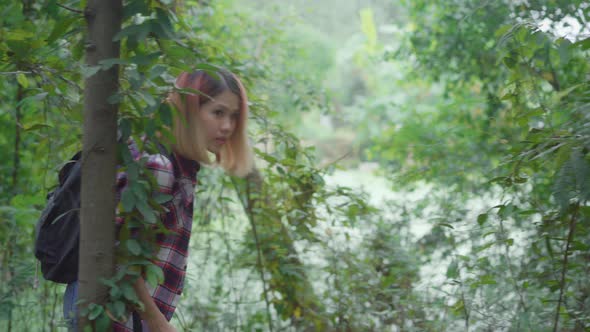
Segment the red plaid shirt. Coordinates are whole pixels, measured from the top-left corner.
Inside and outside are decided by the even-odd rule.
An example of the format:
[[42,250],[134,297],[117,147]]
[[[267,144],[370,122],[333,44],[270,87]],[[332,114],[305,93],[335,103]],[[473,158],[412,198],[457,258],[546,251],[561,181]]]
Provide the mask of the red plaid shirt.
[[[154,262],[163,269],[164,281],[154,288],[148,285],[148,290],[160,310],[169,322],[172,317],[183,288],[186,271],[189,245],[193,216],[193,200],[196,182],[196,175],[200,167],[199,163],[185,158],[176,153],[172,154],[173,161],[161,154],[149,155],[139,153],[135,144],[131,142],[130,147],[132,155],[136,160],[143,156],[148,158],[146,165],[148,169],[152,171],[158,184],[158,192],[174,197],[170,201],[163,204],[168,212],[162,214],[160,219],[166,228],[174,232],[167,234],[159,234],[156,241],[160,248]],[[113,331],[133,331],[133,322],[131,314],[126,323],[122,324],[115,322],[113,326]],[[117,178],[118,193],[122,193],[127,187],[127,175],[122,171]],[[118,217],[116,222],[123,223],[122,219]]]

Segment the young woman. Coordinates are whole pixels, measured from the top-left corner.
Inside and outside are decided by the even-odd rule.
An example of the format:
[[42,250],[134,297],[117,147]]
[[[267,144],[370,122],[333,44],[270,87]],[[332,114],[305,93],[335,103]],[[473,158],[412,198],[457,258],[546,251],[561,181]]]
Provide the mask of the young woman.
[[[190,73],[181,73],[176,81],[177,89],[196,89],[201,93],[173,92],[169,97],[169,101],[177,110],[173,123],[172,133],[176,140],[172,147],[171,159],[161,154],[148,155],[147,167],[152,171],[158,184],[158,191],[173,197],[170,201],[163,204],[168,212],[160,214],[160,222],[172,232],[158,235],[157,242],[159,249],[154,262],[161,267],[164,273],[164,281],[155,288],[149,287],[141,277],[136,280],[134,288],[140,300],[144,305],[144,311],[138,311],[144,332],[176,331],[169,322],[172,317],[183,288],[187,262],[193,214],[193,195],[195,191],[196,176],[201,164],[216,164],[232,175],[246,176],[252,168],[252,152],[248,142],[246,127],[248,115],[247,98],[243,85],[235,75],[225,70],[220,70],[213,75],[200,70]],[[64,317],[72,317],[75,309],[74,303],[77,297],[77,281],[67,286],[64,302]],[[131,314],[126,323],[113,322],[113,331],[133,331],[133,320]],[[123,172],[117,179],[118,192],[119,196],[127,188],[126,176]],[[133,143],[129,147],[135,158],[142,157]],[[209,153],[215,155],[215,161],[211,160]]]

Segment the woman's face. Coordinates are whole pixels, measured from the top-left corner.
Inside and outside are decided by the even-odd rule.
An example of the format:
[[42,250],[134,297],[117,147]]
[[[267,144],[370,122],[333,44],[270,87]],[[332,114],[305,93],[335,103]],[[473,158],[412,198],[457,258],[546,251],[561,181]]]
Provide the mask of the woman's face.
[[197,116],[205,131],[206,146],[209,151],[215,153],[219,153],[223,145],[226,144],[235,131],[240,116],[239,109],[239,99],[237,95],[230,91],[226,90],[201,106]]

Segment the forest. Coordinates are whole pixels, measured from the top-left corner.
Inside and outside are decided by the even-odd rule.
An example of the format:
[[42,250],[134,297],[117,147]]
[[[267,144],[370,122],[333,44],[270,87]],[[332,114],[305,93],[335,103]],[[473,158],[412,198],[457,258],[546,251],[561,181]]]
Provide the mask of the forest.
[[[299,0],[0,0],[0,331],[68,331],[62,309],[65,285],[44,280],[34,253],[35,227],[64,162],[108,130],[130,137],[155,138],[160,129],[169,125],[174,112],[165,101],[177,75],[185,70],[226,68],[240,77],[247,90],[250,114],[248,132],[255,154],[255,170],[244,179],[227,175],[217,168],[204,166],[198,173],[187,275],[182,296],[171,322],[178,331],[590,331],[590,1],[575,0]],[[96,191],[83,188],[80,239],[80,279],[93,286],[81,289],[80,316],[88,331],[107,331],[112,321],[120,319],[139,301],[127,278],[142,273],[149,284],[157,284],[163,274],[150,260],[153,246],[123,231],[115,254],[121,269],[88,262],[95,243],[113,243],[109,214],[92,214],[86,204],[99,207],[105,199],[99,186],[108,189],[116,180],[92,161]],[[144,164],[131,160],[112,134],[112,159],[131,175],[130,193],[122,198],[119,207],[139,231],[151,235],[160,197],[155,197]],[[96,58],[94,39],[110,30],[114,55]],[[105,78],[112,80],[115,90],[98,95]],[[98,7],[113,18],[93,20]],[[101,117],[90,111],[98,105],[110,111]],[[100,241],[98,232],[112,237]]]

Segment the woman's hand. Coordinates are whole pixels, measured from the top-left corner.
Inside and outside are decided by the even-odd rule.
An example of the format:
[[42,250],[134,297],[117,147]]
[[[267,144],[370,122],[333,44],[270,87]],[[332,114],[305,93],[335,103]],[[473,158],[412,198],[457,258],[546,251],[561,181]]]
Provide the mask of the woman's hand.
[[177,330],[174,326],[164,319],[158,319],[149,321],[151,320],[146,321],[149,332],[177,332]]
[[134,284],[134,288],[139,299],[144,304],[144,310],[139,310],[137,311],[141,318],[141,319],[145,321],[150,332],[177,332],[176,328],[167,321],[165,317],[158,308],[146,288],[144,279],[142,277],[138,277]]

